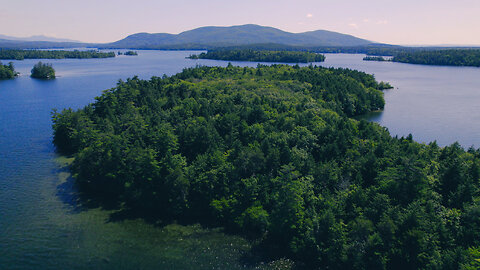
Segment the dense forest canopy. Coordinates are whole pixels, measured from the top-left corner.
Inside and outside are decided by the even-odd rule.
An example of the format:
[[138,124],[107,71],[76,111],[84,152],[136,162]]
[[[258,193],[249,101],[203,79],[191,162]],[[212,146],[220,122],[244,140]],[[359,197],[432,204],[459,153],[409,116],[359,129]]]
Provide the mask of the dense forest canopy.
[[86,51],[81,51],[75,50],[71,51],[59,50],[24,50],[4,49],[0,49],[0,59],[12,59],[16,60],[31,59],[57,59],[74,58],[78,59],[93,58],[106,58],[115,57],[115,52],[100,52],[92,50]]
[[259,257],[265,259],[292,258],[298,267],[331,269],[474,269],[480,256],[480,199],[479,195],[480,151],[472,148],[465,152],[457,143],[441,149],[434,143],[427,145],[414,142],[411,136],[393,139],[386,129],[374,123],[354,120],[352,116],[383,108],[384,104],[383,94],[373,76],[355,70],[279,65],[242,68],[230,66],[190,68],[172,77],[154,77],[149,81],[132,78],[103,93],[95,102],[79,110],[66,109],[53,114],[54,142],[60,152],[73,155],[74,159],[71,169],[82,191],[138,211],[144,211],[163,220],[174,219],[185,222],[198,222],[211,226],[221,226],[252,239]]
[[219,50],[209,51],[206,53],[202,53],[198,55],[192,55],[188,58],[193,59],[211,59],[216,60],[239,61],[266,62],[300,63],[318,62],[322,62],[325,60],[325,56],[320,54],[308,52],[296,51],[270,51],[260,50],[262,51],[247,49],[237,49],[235,50]]
[[53,79],[57,76],[55,76],[55,71],[52,66],[51,64],[41,63],[43,62],[37,62],[39,63],[35,64],[31,71],[31,76],[32,78],[45,79]]
[[8,63],[8,65],[3,65],[0,61],[0,80],[5,79],[11,79],[17,76],[18,74],[15,70],[12,62]]

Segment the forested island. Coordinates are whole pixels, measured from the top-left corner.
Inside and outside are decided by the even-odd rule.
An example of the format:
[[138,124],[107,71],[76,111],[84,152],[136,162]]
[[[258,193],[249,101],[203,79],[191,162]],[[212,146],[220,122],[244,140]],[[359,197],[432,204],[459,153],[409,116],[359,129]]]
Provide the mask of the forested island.
[[385,57],[379,56],[367,56],[362,59],[365,61],[381,61],[379,62],[386,61],[392,61],[388,59],[383,58]]
[[101,52],[92,50],[86,51],[72,50],[74,51],[56,50],[24,50],[4,49],[0,49],[0,59],[22,60],[27,59],[59,59],[72,58],[77,59],[100,58],[106,58],[115,57],[115,52]]
[[220,226],[233,233],[241,234],[251,240],[254,246],[252,258],[261,260],[292,259],[298,268],[319,269],[475,269],[480,252],[480,199],[479,195],[480,151],[472,148],[466,151],[457,144],[442,148],[433,143],[427,145],[414,142],[411,136],[393,139],[386,129],[374,123],[354,120],[352,116],[384,108],[383,94],[373,76],[355,70],[281,65],[239,68],[230,65],[226,68],[216,67],[189,68],[174,76],[141,80],[135,77],[118,83],[116,87],[104,92],[95,102],[79,110],[66,109],[53,114],[54,143],[59,152],[73,156],[72,172],[81,191],[93,197],[161,221],[175,220],[182,223],[199,222],[206,226]]
[[299,63],[318,62],[322,62],[325,60],[325,56],[320,54],[308,52],[298,51],[270,51],[262,50],[240,49],[236,49],[232,50],[219,50],[209,51],[206,53],[202,53],[198,55],[192,55],[188,58],[193,59],[210,59],[215,60],[238,61],[267,62]]
[[19,74],[15,70],[12,62],[8,63],[8,65],[3,65],[0,61],[0,80],[6,79],[10,79],[14,78]]
[[31,71],[31,76],[32,78],[43,79],[55,79],[55,71],[52,66],[51,64],[41,63],[43,62],[37,62],[39,63],[35,64]]
[[459,66],[471,66],[480,67],[480,49],[445,49],[443,50],[416,51],[399,53],[394,56],[393,59],[394,62],[398,62],[415,64],[434,65]]

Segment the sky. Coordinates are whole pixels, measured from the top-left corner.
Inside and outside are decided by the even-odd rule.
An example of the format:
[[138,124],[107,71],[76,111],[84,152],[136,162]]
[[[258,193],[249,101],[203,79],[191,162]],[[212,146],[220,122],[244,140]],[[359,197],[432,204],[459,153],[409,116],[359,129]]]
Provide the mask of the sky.
[[204,26],[226,26],[248,24],[256,24],[278,28],[282,30],[295,33],[323,29],[348,34],[376,42],[403,45],[480,45],[480,0],[317,0],[139,0],[0,0],[0,34],[19,37],[42,35],[60,38],[66,38],[88,42],[112,42],[138,32],[161,33],[170,33],[174,34]]

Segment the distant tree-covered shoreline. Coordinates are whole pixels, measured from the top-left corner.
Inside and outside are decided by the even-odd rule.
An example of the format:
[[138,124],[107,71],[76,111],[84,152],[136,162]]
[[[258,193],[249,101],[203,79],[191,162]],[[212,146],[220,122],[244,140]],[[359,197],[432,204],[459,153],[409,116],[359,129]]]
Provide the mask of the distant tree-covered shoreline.
[[368,55],[362,59],[365,61],[388,61],[412,64],[434,65],[447,66],[469,66],[480,67],[480,49],[437,49],[435,50],[416,50],[395,52],[392,59],[386,59],[381,56],[376,56]]
[[397,62],[414,64],[433,65],[456,66],[471,66],[480,67],[480,49],[445,49],[443,50],[415,51],[409,52],[404,52],[394,55],[392,61]]
[[4,49],[0,49],[0,59],[20,60],[27,59],[59,59],[72,58],[77,59],[100,58],[106,58],[115,57],[115,52],[100,52],[92,50],[86,51],[72,50],[74,51],[58,50],[22,50]]
[[215,60],[238,61],[269,62],[298,63],[318,62],[322,62],[325,60],[325,56],[320,54],[308,52],[296,51],[260,51],[248,49],[239,49],[237,50],[221,50],[209,51],[206,53],[202,53],[198,55],[192,55],[188,58],[193,59],[210,59]]
[[6,79],[10,79],[14,78],[19,74],[15,70],[12,62],[8,63],[8,65],[3,65],[0,61],[0,80]]

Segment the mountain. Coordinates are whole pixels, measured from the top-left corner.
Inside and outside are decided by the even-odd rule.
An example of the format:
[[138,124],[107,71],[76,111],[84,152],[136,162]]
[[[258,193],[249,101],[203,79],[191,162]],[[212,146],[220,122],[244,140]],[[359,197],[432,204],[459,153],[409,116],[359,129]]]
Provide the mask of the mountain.
[[154,34],[146,33],[139,33],[131,35],[121,40],[112,43],[100,44],[73,42],[75,41],[60,39],[42,36],[36,36],[25,38],[19,38],[0,35],[0,48],[34,49],[51,48],[73,48],[77,47],[110,48],[149,49],[210,49],[222,47],[227,47],[257,45],[261,44],[266,45],[292,48],[317,47],[353,47],[373,45],[375,43],[349,35],[323,30],[312,31],[301,33],[292,33],[280,30],[272,27],[268,27],[251,24],[237,26],[223,27],[210,26],[197,28],[177,34],[159,33]]
[[45,36],[43,35],[38,35],[27,37],[16,37],[4,35],[0,34],[0,39],[6,40],[21,41],[33,41],[52,42],[71,42],[80,43],[80,41],[73,40],[69,39],[58,38]]
[[324,30],[320,30],[301,33],[291,33],[274,28],[250,24],[237,26],[223,27],[210,26],[198,28],[177,34],[157,33],[158,34],[140,33],[134,34],[116,42],[100,45],[100,47],[109,48],[125,48],[148,49],[184,49],[205,48],[234,46],[254,44],[280,44],[292,46],[312,47],[329,46],[362,46],[371,44],[374,42],[348,35]]

